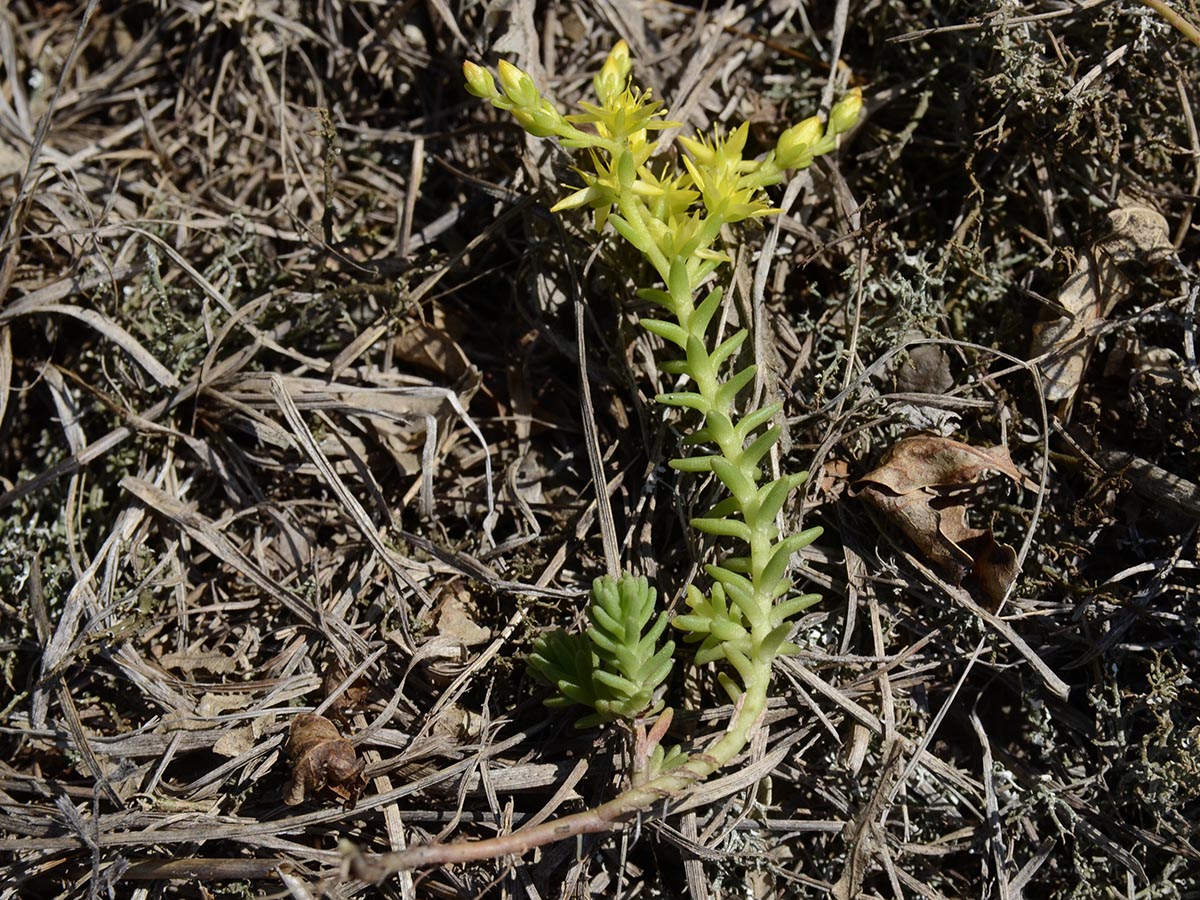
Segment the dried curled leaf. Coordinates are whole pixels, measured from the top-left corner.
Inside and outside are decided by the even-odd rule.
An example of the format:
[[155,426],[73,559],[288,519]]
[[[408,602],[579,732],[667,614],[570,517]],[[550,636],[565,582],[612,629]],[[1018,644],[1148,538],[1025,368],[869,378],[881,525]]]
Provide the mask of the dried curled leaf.
[[[347,715],[352,711],[360,709],[370,693],[370,682],[364,673],[351,683],[327,706],[334,720],[344,723]],[[333,659],[326,666],[322,679],[322,693],[327,700],[333,694],[349,674],[345,665],[339,659]]]
[[1004,447],[978,447],[941,437],[929,435],[916,435],[899,441],[887,452],[879,467],[859,479],[859,483],[876,483],[901,496],[935,488],[963,488],[978,481],[985,472],[992,471],[1004,474],[1017,483],[1025,481]]
[[946,573],[955,585],[967,582],[978,593],[981,604],[994,612],[1017,575],[1016,554],[1011,546],[998,542],[990,530],[970,527],[967,520],[967,488],[988,472],[998,472],[1021,484],[1025,480],[1003,447],[975,447],[945,438],[923,435],[902,439],[889,450],[880,466],[857,481],[855,492],[905,533],[924,557]]
[[1131,261],[1147,262],[1161,258],[1172,250],[1166,219],[1154,209],[1134,205],[1120,208],[1109,213],[1112,232],[1080,256],[1077,264],[1058,294],[1059,315],[1050,317],[1034,326],[1031,353],[1035,357],[1045,357],[1041,363],[1045,384],[1045,399],[1055,402],[1072,400],[1080,385],[1095,342],[1093,326],[1109,317],[1118,303],[1130,293],[1131,283],[1118,266]]
[[332,794],[349,806],[353,806],[366,783],[363,775],[364,763],[358,759],[350,741],[342,737],[335,725],[323,716],[305,713],[298,716],[292,721],[286,750],[291,768],[291,776],[284,788],[282,800],[289,806],[298,805],[306,799],[325,793]]

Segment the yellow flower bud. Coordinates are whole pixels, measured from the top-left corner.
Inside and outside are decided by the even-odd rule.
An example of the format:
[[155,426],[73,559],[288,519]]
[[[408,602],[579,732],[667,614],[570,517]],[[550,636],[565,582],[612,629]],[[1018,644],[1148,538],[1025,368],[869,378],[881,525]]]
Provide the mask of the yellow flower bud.
[[718,153],[722,164],[735,166],[741,162],[749,131],[749,122],[744,122],[731,131],[720,145]]
[[477,97],[490,100],[499,95],[492,74],[482,67],[470,61],[465,61],[463,65],[463,73],[466,80],[466,88],[468,92]]
[[811,162],[811,155],[807,151],[823,134],[823,125],[819,116],[814,115],[787,130],[780,136],[776,150],[776,164],[782,169],[803,168]]
[[608,57],[606,63],[610,62],[617,67],[622,77],[628,76],[631,68],[630,50],[626,41],[622,39],[615,44]]
[[835,135],[844,133],[854,126],[858,121],[863,107],[863,101],[861,88],[855,87],[834,106],[830,114],[830,133]]
[[610,52],[601,70],[594,78],[593,82],[596,94],[601,104],[605,105],[623,91],[631,68],[629,48],[625,40],[620,40]]
[[710,167],[714,164],[716,157],[715,151],[701,134],[694,138],[681,136],[677,139],[691,155],[700,166]]
[[538,104],[540,96],[530,76],[514,65],[505,60],[501,60],[498,65],[498,71],[500,83],[505,93],[517,106],[532,107]]

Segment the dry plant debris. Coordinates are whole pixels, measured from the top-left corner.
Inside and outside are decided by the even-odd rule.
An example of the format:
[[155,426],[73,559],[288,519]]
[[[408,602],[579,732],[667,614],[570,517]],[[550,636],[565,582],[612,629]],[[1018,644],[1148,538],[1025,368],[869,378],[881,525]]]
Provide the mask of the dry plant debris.
[[291,722],[286,746],[290,775],[284,787],[282,799],[288,806],[296,806],[308,799],[330,794],[352,807],[366,784],[362,776],[365,765],[363,761],[358,759],[352,744],[342,736],[335,725],[324,716],[302,713]]
[[1070,401],[1078,390],[1096,337],[1097,326],[1110,316],[1116,307],[1132,290],[1131,282],[1120,271],[1119,264],[1136,261],[1147,262],[1168,257],[1174,248],[1168,233],[1168,222],[1158,211],[1141,206],[1116,209],[1109,215],[1113,231],[1082,255],[1056,298],[1062,314],[1034,325],[1031,357],[1048,357],[1042,366],[1046,379],[1045,396],[1048,401]]
[[[703,7],[650,0],[229,2],[12,0],[0,5],[0,897],[538,897],[1179,898],[1200,896],[1200,545],[1200,233],[1199,49],[1181,35],[1200,18],[1193,5],[1010,0],[862,5],[767,0]],[[537,855],[393,876],[377,887],[347,871],[343,840],[376,855],[439,840],[508,835],[611,796],[625,746],[614,731],[575,732],[572,713],[548,714],[522,660],[545,629],[579,627],[586,586],[605,569],[604,529],[624,562],[663,590],[712,558],[680,524],[704,509],[663,466],[680,448],[650,398],[674,386],[653,340],[630,325],[622,257],[583,254],[585,222],[545,214],[573,177],[564,157],[532,143],[462,91],[461,61],[512,58],[570,107],[616,38],[628,40],[640,74],[690,128],[750,120],[749,150],[772,147],[782,127],[850,84],[863,87],[867,115],[836,157],[771,195],[783,210],[739,248],[727,334],[753,321],[763,401],[784,403],[780,469],[813,469],[809,503],[783,513],[827,531],[804,555],[825,600],[801,621],[751,753],[726,776],[620,833],[547,848]],[[1007,451],[1016,474],[955,489],[951,501],[1020,563],[1004,606],[992,613],[905,539],[892,540],[846,487],[914,433]],[[352,749],[366,783],[352,808],[329,790],[287,806],[289,722],[324,714]],[[678,689],[705,699],[676,713],[667,742],[702,742],[730,718],[696,714],[721,695],[710,670],[677,666]],[[590,475],[589,448],[602,465],[604,505]],[[931,507],[936,484],[906,494]]]
[[938,436],[925,435],[906,438],[889,448],[879,466],[857,480],[857,495],[889,519],[914,543],[922,555],[947,573],[956,586],[971,575],[985,607],[995,613],[1018,573],[1014,548],[997,540],[991,530],[972,527],[967,523],[971,498],[966,489],[989,473],[1001,473],[1017,483],[1025,481],[1003,447],[975,447]]

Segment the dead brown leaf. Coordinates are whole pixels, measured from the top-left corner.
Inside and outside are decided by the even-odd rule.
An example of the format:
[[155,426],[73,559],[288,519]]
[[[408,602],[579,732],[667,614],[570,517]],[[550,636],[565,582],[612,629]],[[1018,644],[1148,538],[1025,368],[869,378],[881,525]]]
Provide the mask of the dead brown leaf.
[[441,604],[437,612],[436,627],[439,634],[447,636],[455,640],[464,648],[476,647],[487,642],[492,636],[491,630],[479,624],[481,617],[468,586],[460,579],[455,578],[449,583],[443,592]]
[[215,754],[229,758],[236,758],[252,750],[256,742],[252,727],[247,725],[224,732],[215,742],[212,749]]
[[327,793],[335,796],[348,806],[355,804],[366,782],[363,776],[364,762],[358,759],[350,741],[342,737],[336,726],[325,717],[308,713],[298,715],[291,723],[287,745],[287,755],[292,769],[290,778],[283,790],[283,802],[290,806],[298,805],[305,800]]
[[825,461],[818,472],[816,481],[820,495],[828,501],[833,501],[844,495],[850,482],[850,464],[845,460],[833,458]]
[[897,494],[907,494],[931,488],[960,488],[977,482],[986,471],[1001,472],[1019,484],[1026,480],[1012,462],[1005,447],[977,447],[947,438],[930,435],[917,435],[900,440],[888,451],[879,467],[859,480],[881,484]]
[[948,575],[955,585],[967,584],[979,597],[982,606],[994,612],[1017,575],[1016,554],[1011,546],[998,542],[990,530],[971,527],[967,519],[969,495],[964,489],[979,481],[987,472],[998,472],[1021,484],[1025,480],[1003,447],[976,447],[938,436],[920,435],[901,440],[887,452],[880,466],[857,481],[854,492],[895,524],[917,547],[921,554]]
[[443,380],[453,382],[467,375],[471,370],[471,365],[456,339],[445,330],[414,322],[392,340],[392,349],[396,359],[431,372]]
[[[365,674],[355,679],[330,703],[329,708],[335,719],[343,721],[348,713],[361,709],[370,692],[370,684]],[[334,657],[327,665],[322,678],[322,692],[326,698],[332,695],[349,674],[342,662]]]
[[1095,341],[1087,337],[1090,326],[1109,317],[1116,306],[1130,292],[1130,282],[1118,268],[1119,264],[1135,260],[1148,261],[1172,249],[1166,219],[1155,210],[1142,206],[1128,206],[1110,212],[1111,233],[1082,254],[1057,297],[1062,314],[1034,325],[1031,352],[1034,357],[1050,354],[1041,364],[1045,382],[1045,398],[1050,401],[1070,401],[1078,389]]

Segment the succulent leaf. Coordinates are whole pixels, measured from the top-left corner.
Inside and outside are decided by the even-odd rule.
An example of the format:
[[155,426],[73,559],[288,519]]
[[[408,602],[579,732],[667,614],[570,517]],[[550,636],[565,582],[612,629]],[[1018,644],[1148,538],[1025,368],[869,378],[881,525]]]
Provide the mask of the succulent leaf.
[[715,314],[720,307],[723,294],[722,288],[716,287],[707,294],[704,299],[692,314],[688,326],[691,333],[702,338],[706,332]]
[[819,594],[807,594],[794,597],[775,606],[772,615],[772,620],[781,624],[786,622],[799,613],[819,602],[821,598]]
[[746,367],[731,377],[720,386],[713,401],[714,406],[721,409],[728,409],[732,404],[733,399],[748,385],[752,382],[757,372],[757,366],[752,364]]
[[546,633],[536,641],[528,662],[535,674],[558,688],[558,694],[545,701],[547,706],[560,707],[574,703],[592,708],[594,712],[578,720],[577,727],[586,727],[619,718],[629,720],[657,712],[664,705],[653,696],[672,671],[675,642],[659,643],[668,623],[665,613],[656,613],[656,593],[646,579],[625,575],[618,579],[604,577],[594,580],[588,613],[590,626],[584,634],[569,634],[561,630]]
[[674,323],[644,317],[641,321],[642,326],[652,333],[682,349],[686,344],[687,334],[683,328]]
[[741,329],[721,343],[710,355],[710,362],[713,368],[717,369],[742,346],[749,334],[748,329]]
[[772,426],[744,449],[742,457],[745,466],[755,467],[759,462],[770,450],[779,439],[781,434],[781,428],[777,426]]
[[706,412],[709,406],[709,401],[701,394],[694,392],[674,392],[659,394],[655,399],[662,405],[682,407],[694,409],[700,412]]
[[748,476],[744,467],[734,464],[724,457],[718,457],[712,461],[712,471],[729,490],[736,501],[739,509],[746,506],[757,494],[755,487],[754,480]]
[[745,523],[732,519],[698,517],[691,519],[690,525],[697,530],[709,534],[719,536],[734,537],[749,543],[752,535],[750,527]]
[[782,409],[782,403],[772,403],[757,410],[749,412],[740,419],[736,426],[735,430],[739,443],[744,443],[747,437],[775,417]]
[[696,456],[674,459],[669,462],[670,467],[678,471],[694,473],[706,473],[711,471],[711,464],[712,460],[720,457],[705,455],[703,456]]

